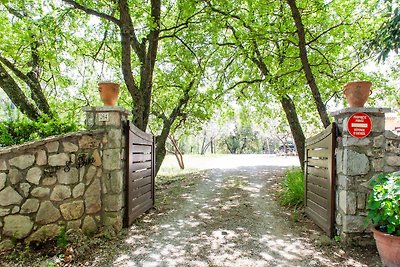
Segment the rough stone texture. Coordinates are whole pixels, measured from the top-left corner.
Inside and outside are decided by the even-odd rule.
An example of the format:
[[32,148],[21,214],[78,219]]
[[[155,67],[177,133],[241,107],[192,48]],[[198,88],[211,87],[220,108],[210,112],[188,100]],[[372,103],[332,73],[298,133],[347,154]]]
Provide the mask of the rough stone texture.
[[65,172],[64,168],[59,169],[57,172],[57,178],[59,183],[61,184],[65,184],[69,185],[70,184],[74,184],[79,182],[79,174],[78,169],[74,168],[76,167],[71,167],[71,169],[67,172]]
[[103,151],[103,168],[106,170],[116,170],[121,168],[120,151],[120,149],[107,149]]
[[67,224],[67,230],[72,229],[80,229],[82,221],[81,223],[81,220],[75,220],[73,221],[68,221]]
[[107,212],[104,217],[104,226],[112,226],[116,231],[120,231],[122,229],[123,223],[123,215],[122,215],[118,212]]
[[73,198],[77,198],[81,196],[83,196],[85,189],[85,184],[81,183],[80,183],[74,187],[72,193]]
[[383,171],[384,166],[385,162],[384,162],[383,158],[380,158],[376,159],[372,159],[372,168],[375,172],[379,172]]
[[110,174],[110,185],[108,189],[109,189],[110,193],[115,193],[113,194],[120,193],[123,191],[123,172],[121,171],[115,171]]
[[84,220],[82,225],[82,229],[85,234],[89,234],[89,235],[93,233],[97,232],[97,226],[94,219],[90,216],[86,216]]
[[14,246],[14,242],[8,239],[6,240],[4,240],[0,242],[0,252],[8,251],[9,250],[13,249],[15,245]]
[[22,156],[15,157],[9,160],[10,165],[18,168],[23,170],[33,165],[35,161],[35,157],[32,155],[20,155]]
[[60,211],[49,201],[46,201],[42,202],[36,216],[36,222],[42,224],[47,224],[55,222],[61,217]]
[[0,208],[0,216],[5,216],[10,214],[10,209],[4,208]]
[[400,154],[400,142],[398,141],[392,140],[388,140],[387,139],[386,144],[385,150],[388,152],[394,153],[396,154]]
[[50,190],[49,188],[37,187],[38,188],[34,188],[31,192],[31,194],[33,197],[42,198],[48,197],[50,194]]
[[28,197],[30,188],[31,188],[31,185],[28,183],[22,183],[19,185],[21,192],[22,190],[22,193],[24,197]]
[[10,183],[14,185],[22,181],[23,179],[23,177],[20,171],[14,168],[12,168],[9,172],[8,176],[9,178]]
[[59,146],[59,142],[50,142],[52,143],[48,143],[45,145],[48,152],[50,153],[54,153],[58,151]]
[[110,130],[109,130],[107,134],[108,134],[108,138],[109,142],[107,143],[106,148],[117,148],[121,147],[121,140],[122,136],[121,129],[112,129]]
[[91,182],[97,171],[97,168],[94,166],[89,166],[85,176],[84,178],[86,186],[87,184],[88,186]]
[[0,173],[0,190],[2,190],[5,186],[7,175],[4,173]]
[[21,195],[10,186],[8,186],[0,192],[0,206],[17,205],[19,205],[23,199]]
[[78,219],[83,215],[84,209],[84,205],[83,201],[75,201],[71,203],[67,203],[60,205],[61,214],[65,220],[74,220]]
[[11,214],[15,214],[19,212],[20,211],[20,207],[18,206],[14,206],[11,212]]
[[369,165],[369,161],[368,157],[364,154],[348,149],[345,149],[344,151],[343,162],[344,160],[343,166],[343,170],[344,174],[349,175],[359,175],[366,174],[370,171]]
[[102,203],[101,202],[101,190],[100,181],[99,179],[95,179],[92,184],[88,187],[84,196],[86,209],[86,213],[88,214],[92,214],[97,212],[100,211]]
[[0,160],[0,170],[7,170],[7,166],[5,161],[4,160]]
[[53,190],[50,197],[50,200],[55,201],[62,201],[71,197],[71,191],[70,187],[63,185],[56,185]]
[[122,194],[117,194],[119,195],[106,195],[104,198],[104,203],[103,203],[105,212],[106,211],[119,211],[124,205],[124,199]]
[[357,208],[363,210],[366,208],[366,194],[362,193],[358,193],[357,196]]
[[38,166],[42,166],[47,164],[47,158],[46,151],[44,150],[39,150],[37,153],[36,159],[36,163]]
[[33,223],[29,217],[28,216],[18,215],[9,215],[4,218],[4,222],[3,233],[4,235],[18,239],[21,239],[29,235],[29,234],[33,227]]
[[99,144],[100,144],[100,140],[97,140],[96,138],[89,136],[82,136],[79,140],[79,147],[82,149],[94,149],[98,148]]
[[28,214],[33,213],[37,211],[39,207],[39,201],[38,199],[30,198],[32,199],[27,199],[24,203],[21,208],[21,214]]
[[51,166],[65,166],[66,164],[70,159],[69,155],[65,153],[59,153],[61,154],[50,155],[48,158],[48,164]]
[[76,145],[70,142],[63,142],[62,145],[65,153],[66,152],[74,152],[78,151],[79,147]]
[[386,163],[390,166],[400,166],[400,156],[396,155],[391,155],[386,157]]
[[53,239],[60,234],[62,228],[63,227],[55,224],[48,224],[50,225],[45,225],[39,228],[39,230],[38,230],[31,235],[30,236],[27,240],[28,243],[36,241],[37,242],[44,242],[44,241]]
[[340,191],[339,196],[339,207],[347,214],[349,214],[354,215],[356,212],[356,206],[357,204],[356,199],[356,195],[354,192],[348,191]]
[[347,147],[348,146],[366,146],[370,145],[371,141],[369,138],[365,138],[361,139],[352,137],[353,136],[349,136],[345,135],[347,136],[343,136],[342,143],[343,141],[343,146]]
[[98,150],[97,149],[93,151],[92,157],[94,158],[94,162],[92,164],[97,167],[101,166],[102,162],[100,154]]
[[42,170],[40,168],[36,167],[29,169],[27,173],[26,180],[31,183],[38,185],[39,185],[42,174]]
[[343,232],[348,233],[359,233],[365,231],[368,227],[365,222],[365,217],[359,216],[357,216],[347,215],[343,217]]
[[47,177],[42,180],[42,185],[47,186],[54,185],[57,181],[57,180],[56,176],[50,176],[52,177]]
[[375,148],[379,148],[383,147],[383,146],[385,143],[385,137],[382,135],[380,135],[376,137],[373,140],[373,147]]

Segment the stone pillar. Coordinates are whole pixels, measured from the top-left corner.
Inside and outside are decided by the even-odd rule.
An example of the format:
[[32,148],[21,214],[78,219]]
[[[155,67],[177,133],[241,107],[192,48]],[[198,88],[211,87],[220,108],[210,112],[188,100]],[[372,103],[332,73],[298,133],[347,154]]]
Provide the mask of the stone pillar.
[[89,107],[83,108],[87,115],[86,120],[86,124],[89,130],[102,129],[106,131],[105,139],[105,144],[101,152],[103,170],[101,183],[102,197],[102,223],[105,229],[117,231],[122,229],[124,216],[125,184],[125,145],[124,126],[127,121],[129,113],[126,109],[119,107],[103,106],[101,107]]
[[[367,196],[370,191],[366,186],[373,175],[384,171],[385,164],[384,160],[385,150],[385,113],[391,110],[387,108],[347,108],[331,113],[334,117],[340,132],[337,142],[336,158],[337,164],[336,193],[336,224],[337,232],[343,241],[356,241],[369,232],[368,220],[366,218],[367,211],[366,206]],[[347,124],[350,116],[358,112],[363,112],[370,116],[372,123],[372,132],[366,137],[361,139],[355,138],[348,133]]]

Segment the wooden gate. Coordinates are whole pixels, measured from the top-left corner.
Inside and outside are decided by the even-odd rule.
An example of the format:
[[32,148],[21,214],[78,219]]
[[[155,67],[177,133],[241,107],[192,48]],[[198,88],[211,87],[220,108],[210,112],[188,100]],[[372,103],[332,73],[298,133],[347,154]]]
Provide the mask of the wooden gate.
[[335,208],[335,154],[337,130],[336,124],[334,122],[322,132],[317,135],[306,140],[305,153],[305,211],[308,216],[332,238],[334,234]]
[[153,135],[144,132],[139,129],[128,121],[126,129],[127,153],[126,194],[126,208],[125,225],[130,226],[136,218],[154,206],[155,196],[155,139]]

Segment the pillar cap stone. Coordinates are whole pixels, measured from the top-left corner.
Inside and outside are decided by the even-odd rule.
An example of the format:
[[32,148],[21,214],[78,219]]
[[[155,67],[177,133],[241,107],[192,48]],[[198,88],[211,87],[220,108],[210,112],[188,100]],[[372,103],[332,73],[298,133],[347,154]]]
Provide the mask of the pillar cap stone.
[[93,113],[102,112],[117,112],[128,116],[129,115],[132,113],[127,110],[127,109],[122,107],[108,106],[94,106],[96,107],[91,106],[87,106],[82,108],[82,110],[86,112],[95,112]]
[[346,114],[350,114],[359,112],[368,113],[378,113],[382,114],[391,112],[391,108],[380,108],[366,107],[368,108],[362,107],[356,107],[352,108],[348,107],[343,109],[331,112],[329,114],[334,117],[339,116]]

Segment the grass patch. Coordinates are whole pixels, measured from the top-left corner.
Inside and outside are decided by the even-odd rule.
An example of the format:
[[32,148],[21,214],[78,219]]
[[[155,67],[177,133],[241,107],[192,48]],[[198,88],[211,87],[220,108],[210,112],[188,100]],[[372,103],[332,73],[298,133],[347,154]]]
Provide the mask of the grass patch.
[[285,177],[281,184],[282,188],[282,191],[278,193],[278,200],[281,205],[286,206],[298,208],[304,205],[304,174],[300,168],[295,168],[288,171],[287,172]]

